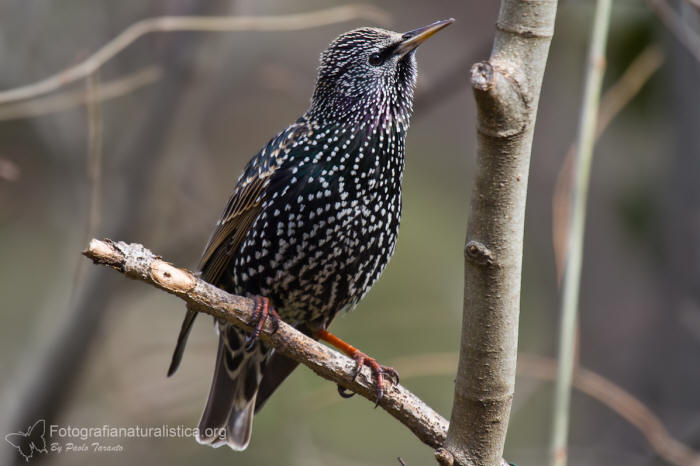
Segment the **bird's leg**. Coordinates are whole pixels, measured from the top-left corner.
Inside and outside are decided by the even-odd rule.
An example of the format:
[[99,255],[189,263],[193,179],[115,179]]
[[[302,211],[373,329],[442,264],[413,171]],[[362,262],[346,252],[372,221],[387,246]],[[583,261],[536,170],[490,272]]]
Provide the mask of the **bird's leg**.
[[272,333],[275,333],[279,327],[280,318],[278,314],[270,304],[268,298],[260,296],[255,296],[253,299],[255,303],[254,312],[254,316],[252,320],[249,324],[254,328],[246,340],[246,349],[251,350],[258,339],[261,331],[268,318],[271,319],[273,329]]
[[[376,406],[378,406],[383,396],[384,390],[384,376],[387,375],[390,380],[395,383],[399,383],[399,376],[397,371],[390,367],[378,364],[376,360],[324,329],[321,329],[316,332],[318,339],[325,341],[342,351],[356,362],[355,368],[353,376],[353,381],[357,378],[363,366],[368,366],[376,380],[377,392]],[[339,386],[338,389],[341,396],[347,398],[351,396],[350,392]]]

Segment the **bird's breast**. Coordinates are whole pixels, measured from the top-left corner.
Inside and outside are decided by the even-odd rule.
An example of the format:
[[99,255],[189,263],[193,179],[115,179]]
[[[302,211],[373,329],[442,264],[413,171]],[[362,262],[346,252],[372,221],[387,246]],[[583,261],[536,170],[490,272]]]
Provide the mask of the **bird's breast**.
[[[401,180],[403,172],[403,138],[398,142],[395,135],[392,150],[372,139],[376,144],[362,142],[354,144],[355,153],[341,148],[332,160],[324,156],[323,150],[300,159],[298,163],[282,168],[288,171],[286,183],[275,188],[276,194],[268,195],[261,212],[248,233],[234,261],[232,273],[236,292],[268,296],[273,301],[282,318],[293,323],[331,316],[340,310],[356,304],[381,274],[395,248],[401,212]],[[390,135],[381,141],[392,142]]]

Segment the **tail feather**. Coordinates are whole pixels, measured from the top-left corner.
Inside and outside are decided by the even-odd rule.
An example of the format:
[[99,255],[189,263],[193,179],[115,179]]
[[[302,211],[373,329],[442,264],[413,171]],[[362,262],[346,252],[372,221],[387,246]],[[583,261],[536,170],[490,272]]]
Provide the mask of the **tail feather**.
[[198,313],[190,309],[188,304],[187,312],[183,321],[174,351],[167,375],[169,377],[175,373],[179,366],[182,359],[187,340],[195,319]]
[[[291,373],[297,367],[299,363],[276,352],[272,349],[266,360],[256,400],[255,413],[260,411],[268,399],[276,390],[279,386]],[[300,324],[294,327],[307,336],[316,339],[312,330],[307,324]]]
[[256,398],[267,351],[258,342],[250,352],[242,347],[244,336],[240,331],[230,326],[221,326],[216,366],[207,404],[199,424],[197,439],[198,443],[207,444],[216,447],[227,445],[234,450],[240,451],[246,448],[250,440]]

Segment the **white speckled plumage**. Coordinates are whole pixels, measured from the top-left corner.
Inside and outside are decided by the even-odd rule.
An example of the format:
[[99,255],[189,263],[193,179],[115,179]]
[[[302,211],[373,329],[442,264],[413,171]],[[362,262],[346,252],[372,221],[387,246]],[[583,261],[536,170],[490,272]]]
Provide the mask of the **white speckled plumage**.
[[[326,328],[337,313],[354,307],[381,275],[395,249],[401,213],[401,183],[404,167],[405,135],[409,126],[416,76],[414,49],[422,40],[414,40],[425,28],[402,34],[375,28],[360,28],[337,37],[323,53],[310,109],[293,124],[270,140],[246,166],[205,250],[200,266],[203,279],[237,294],[266,297],[284,321],[309,334],[314,328]],[[221,335],[216,370],[207,406],[200,422],[199,442],[217,446],[227,444],[234,449],[245,449],[250,438],[253,410],[258,409],[296,364],[279,356],[274,363],[270,359],[272,352],[259,341],[246,350],[244,333],[222,320],[216,324]],[[176,370],[196,312],[189,310],[179,337],[169,374]]]

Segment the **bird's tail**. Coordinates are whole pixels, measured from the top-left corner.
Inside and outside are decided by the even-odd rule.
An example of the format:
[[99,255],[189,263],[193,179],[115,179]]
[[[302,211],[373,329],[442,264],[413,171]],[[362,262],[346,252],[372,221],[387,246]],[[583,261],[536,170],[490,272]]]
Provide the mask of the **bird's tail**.
[[195,319],[198,313],[187,304],[187,312],[182,324],[181,328],[173,354],[170,366],[169,367],[167,375],[169,377],[175,373],[179,366],[183,356],[188,337]]
[[250,441],[255,403],[267,350],[259,341],[249,351],[245,347],[245,334],[233,326],[217,324],[219,328],[219,344],[215,370],[208,400],[198,427],[197,442],[215,447],[227,445],[234,450],[240,451],[245,449]]

